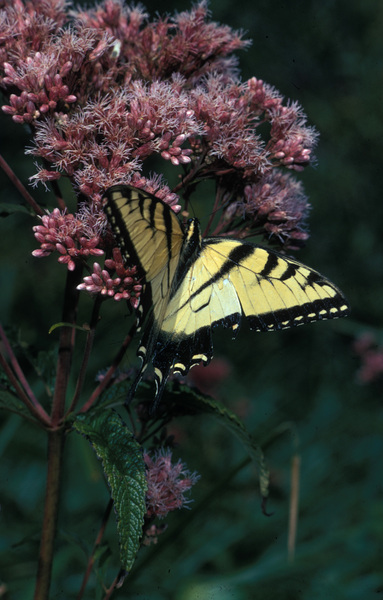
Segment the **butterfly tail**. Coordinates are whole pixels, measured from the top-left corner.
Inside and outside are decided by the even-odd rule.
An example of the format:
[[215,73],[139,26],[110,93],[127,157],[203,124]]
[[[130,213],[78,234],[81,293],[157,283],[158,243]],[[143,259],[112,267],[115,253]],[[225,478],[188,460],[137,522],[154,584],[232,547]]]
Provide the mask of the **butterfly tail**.
[[125,405],[129,405],[133,400],[138,386],[143,376],[147,366],[147,364],[142,364],[142,365],[128,392],[125,402]]
[[166,386],[167,381],[169,377],[171,371],[171,367],[167,365],[165,368],[159,369],[155,367],[154,372],[155,381],[156,387],[156,391],[153,403],[150,409],[150,413],[153,414],[155,413],[160,402]]
[[155,349],[157,334],[151,317],[145,329],[136,355],[141,359],[142,364],[129,390],[125,404],[130,404],[134,397],[138,386],[150,362],[153,361],[154,371],[154,375],[156,386],[156,392],[153,406],[150,411],[153,415],[161,399],[171,369],[172,359],[164,361],[163,360],[155,361],[156,353]]

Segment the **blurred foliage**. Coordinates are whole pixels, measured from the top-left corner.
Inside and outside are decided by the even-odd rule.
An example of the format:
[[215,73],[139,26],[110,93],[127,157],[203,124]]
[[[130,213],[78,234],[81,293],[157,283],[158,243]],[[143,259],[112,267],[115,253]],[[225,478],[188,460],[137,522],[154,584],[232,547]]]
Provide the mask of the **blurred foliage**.
[[[239,6],[226,0],[213,0],[210,5],[215,20],[245,29],[254,41],[250,50],[240,53],[241,76],[262,78],[301,105],[321,135],[317,153],[318,165],[302,174],[313,208],[310,221],[311,237],[298,258],[333,279],[345,293],[352,305],[352,316],[346,321],[322,323],[281,333],[253,335],[243,330],[233,343],[223,331],[215,334],[215,354],[231,361],[232,372],[218,396],[243,419],[256,440],[262,441],[271,475],[270,517],[262,516],[254,471],[251,465],[232,475],[245,456],[240,444],[207,416],[179,419],[171,428],[179,444],[179,456],[201,474],[191,511],[176,512],[169,519],[169,527],[156,546],[144,548],[123,588],[114,595],[119,598],[154,600],[255,599],[307,600],[329,598],[336,600],[371,598],[383,592],[383,484],[381,474],[383,453],[381,381],[362,387],[356,380],[358,362],[352,351],[352,339],[368,328],[382,341],[383,270],[382,211],[378,161],[382,150],[382,104],[381,33],[383,29],[383,4],[368,0],[362,3],[343,0],[272,2],[243,0]],[[44,498],[46,447],[42,432],[16,415],[1,412],[1,510],[0,575],[12,599],[32,596]],[[57,331],[48,336],[48,328],[61,318],[60,292],[65,281],[65,268],[58,265],[53,256],[41,261],[30,256],[36,245],[30,228],[37,222],[26,214],[18,213],[0,220],[1,320],[14,326],[20,346],[49,359],[57,340]],[[51,598],[75,598],[109,495],[94,453],[78,435],[68,437],[58,537]],[[94,348],[92,373],[109,364],[130,322],[124,307],[106,302]],[[1,115],[1,151],[24,183],[34,172],[33,160],[22,153],[29,143],[27,131]],[[287,562],[290,461],[298,438],[302,463],[297,547],[294,564]],[[114,525],[110,524],[97,565],[100,572],[115,577],[118,549]],[[21,198],[0,172],[1,202],[21,203]],[[43,205],[51,206],[52,197],[41,188],[32,192]],[[166,11],[187,9],[190,2],[167,0]],[[79,323],[89,320],[90,303],[84,294]],[[22,365],[33,384],[35,368],[23,353]],[[92,576],[88,598],[100,598],[96,575]],[[145,3],[151,14],[164,8],[152,0]],[[136,364],[132,349],[125,364]]]

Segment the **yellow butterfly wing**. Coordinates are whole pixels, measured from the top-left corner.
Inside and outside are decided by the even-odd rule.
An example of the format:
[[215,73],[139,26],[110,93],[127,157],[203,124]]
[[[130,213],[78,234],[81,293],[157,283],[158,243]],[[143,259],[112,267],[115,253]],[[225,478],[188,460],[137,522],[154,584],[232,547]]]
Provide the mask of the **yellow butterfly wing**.
[[230,328],[235,332],[244,318],[253,330],[268,331],[282,329],[322,319],[335,318],[348,315],[349,306],[339,289],[316,271],[292,259],[248,242],[225,238],[207,238],[202,240],[198,220],[192,219],[184,233],[177,218],[168,206],[156,198],[130,186],[115,186],[107,191],[106,212],[124,257],[128,263],[137,265],[139,274],[143,279],[145,290],[141,311],[142,320],[146,319],[144,333],[137,353],[144,363],[132,388],[132,395],[149,361],[153,364],[157,388],[155,404],[159,402],[170,371],[186,374],[191,367],[201,362],[206,364],[213,358],[212,329],[219,324]]
[[158,199],[137,188],[129,186],[117,185],[108,189],[105,195],[106,202],[105,210],[123,257],[126,264],[136,265],[138,271],[138,275],[142,280],[145,287],[142,301],[140,305],[141,320],[145,318],[152,307],[155,313],[155,320],[159,321],[165,310],[184,238],[184,234],[175,213],[165,204]]
[[[192,366],[201,362],[207,364],[212,356],[212,327],[219,325],[230,327],[235,332],[244,318],[252,329],[259,331],[272,331],[299,325],[322,319],[336,318],[347,315],[349,308],[347,301],[337,287],[317,272],[294,260],[253,244],[232,239],[208,238],[203,241],[197,257],[174,285],[162,321],[158,323],[157,350],[152,360],[160,394],[170,370],[186,374]],[[189,227],[199,229],[198,222],[193,221]]]

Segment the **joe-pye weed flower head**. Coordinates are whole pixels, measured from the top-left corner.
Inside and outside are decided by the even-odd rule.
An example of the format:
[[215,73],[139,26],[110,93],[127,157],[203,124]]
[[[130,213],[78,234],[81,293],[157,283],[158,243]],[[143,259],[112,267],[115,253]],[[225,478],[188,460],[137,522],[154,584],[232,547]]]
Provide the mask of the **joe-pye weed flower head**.
[[[34,0],[10,2],[6,0],[0,12],[0,84],[5,101],[1,109],[17,123],[30,128],[34,145],[27,151],[41,160],[31,183],[56,186],[63,177],[69,179],[77,195],[78,205],[71,213],[58,193],[59,205],[43,216],[33,231],[39,246],[32,254],[40,259],[57,252],[58,262],[73,272],[79,263],[89,270],[77,289],[138,306],[143,282],[138,278],[136,264],[125,264],[104,216],[102,201],[105,190],[116,184],[131,185],[154,195],[169,205],[174,212],[188,215],[188,201],[201,180],[214,180],[216,192],[206,233],[244,237],[257,234],[282,247],[294,248],[307,238],[305,224],[309,206],[301,185],[294,175],[310,163],[317,133],[306,124],[306,118],[298,103],[286,101],[274,87],[255,77],[241,82],[235,52],[249,46],[242,33],[211,21],[206,2],[197,3],[191,10],[151,20],[141,5],[127,5],[121,0],[107,0],[87,10],[73,9],[65,0]],[[174,170],[176,183],[172,188],[162,175],[165,166]],[[157,460],[165,464],[168,458],[163,454]]]
[[[206,2],[198,2],[191,10],[152,20],[141,5],[128,5],[121,0],[107,0],[83,11],[62,0],[2,0],[0,12],[0,87],[4,98],[2,109],[16,124],[28,128],[33,142],[27,152],[39,161],[30,183],[52,188],[58,203],[34,224],[34,235],[39,246],[32,254],[41,259],[56,253],[58,263],[67,268],[67,281],[77,276],[73,288],[97,296],[77,388],[67,413],[65,406],[70,359],[59,364],[57,379],[61,386],[53,401],[52,419],[42,408],[31,407],[50,432],[66,433],[66,417],[73,414],[80,396],[101,298],[126,301],[137,310],[145,281],[140,280],[138,264],[126,264],[104,214],[103,199],[106,190],[115,184],[130,185],[155,196],[186,218],[189,213],[189,203],[200,182],[214,181],[215,196],[205,212],[210,215],[204,234],[242,238],[258,235],[284,250],[297,247],[308,238],[306,227],[309,205],[297,176],[312,160],[317,136],[297,102],[286,101],[274,87],[255,76],[244,82],[240,77],[236,52],[249,46],[242,33],[211,21]],[[170,452],[162,450],[142,454],[141,443],[145,443],[155,417],[148,413],[132,436],[145,471],[147,543],[163,530],[152,522],[189,503],[185,494],[199,478],[180,462],[172,463]],[[71,352],[76,308],[70,304],[69,318],[62,321],[61,356]],[[119,363],[115,361],[80,411],[85,414],[111,382]],[[69,181],[75,193],[76,206],[67,205],[60,192],[61,178]],[[88,270],[81,283],[82,271],[77,266]],[[136,529],[143,533],[140,520]]]
[[[241,33],[211,21],[205,1],[172,17],[150,19],[142,6],[128,6],[117,0],[108,0],[88,10],[69,10],[64,1],[48,3],[37,0],[25,2],[7,2],[1,12],[0,31],[0,84],[7,101],[2,108],[15,122],[29,124],[35,142],[29,152],[43,161],[32,181],[46,184],[68,177],[82,202],[76,213],[49,213],[35,229],[35,236],[41,247],[33,253],[39,258],[58,251],[58,261],[73,270],[76,261],[106,253],[111,256],[114,244],[103,217],[101,202],[104,191],[113,184],[129,184],[156,195],[178,212],[183,207],[186,211],[189,194],[200,180],[213,179],[216,185],[216,197],[212,213],[220,212],[212,233],[242,237],[258,233],[280,246],[295,247],[307,238],[305,223],[309,206],[301,185],[292,174],[309,164],[316,139],[316,132],[307,125],[302,109],[295,103],[286,102],[275,88],[254,77],[246,82],[240,81],[235,52],[248,46]],[[119,292],[113,295],[106,271],[94,266],[92,283],[87,279],[80,288],[125,300],[132,290],[133,306],[136,302],[134,272],[118,282]],[[171,189],[161,174],[161,160],[174,167],[181,181]],[[158,172],[152,173],[146,165],[156,157]]]

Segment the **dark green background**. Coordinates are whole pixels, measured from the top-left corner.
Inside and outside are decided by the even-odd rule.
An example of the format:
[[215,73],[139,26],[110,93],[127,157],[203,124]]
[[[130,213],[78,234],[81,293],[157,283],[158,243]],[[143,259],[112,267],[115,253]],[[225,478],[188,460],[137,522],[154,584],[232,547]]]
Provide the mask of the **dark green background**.
[[[311,239],[297,257],[337,283],[351,302],[352,314],[348,320],[322,323],[288,332],[255,335],[243,330],[235,343],[219,331],[215,337],[215,354],[232,362],[232,372],[219,398],[243,416],[247,426],[260,439],[268,439],[279,426],[291,432],[278,437],[265,448],[272,479],[269,519],[261,514],[254,470],[250,466],[219,488],[228,473],[244,458],[244,449],[209,417],[180,421],[174,429],[180,444],[176,453],[203,477],[194,489],[196,516],[188,526],[194,510],[174,513],[169,520],[171,533],[164,535],[157,548],[141,551],[135,573],[116,597],[153,600],[256,599],[307,600],[327,598],[339,600],[379,598],[383,591],[383,434],[381,381],[362,386],[357,380],[359,362],[352,349],[353,339],[366,329],[382,340],[383,272],[381,178],[383,90],[382,57],[383,4],[375,1],[267,1],[232,3],[219,0],[209,3],[215,20],[246,30],[254,45],[247,51],[239,53],[243,80],[255,75],[276,87],[287,97],[298,101],[320,134],[316,167],[307,169],[301,176],[313,207],[310,216]],[[41,431],[13,416],[3,415],[0,443],[1,521],[0,576],[16,597],[28,598],[32,592],[42,512],[45,475],[45,439]],[[37,247],[30,229],[37,221],[21,213],[1,220],[0,245],[1,277],[0,319],[16,328],[20,341],[39,351],[54,350],[58,333],[48,334],[49,326],[60,320],[65,271],[53,257],[40,261],[29,254]],[[74,598],[96,533],[108,495],[97,461],[85,442],[73,434],[68,443],[52,598]],[[95,347],[92,374],[109,363],[129,325],[125,307],[106,304]],[[295,564],[287,565],[286,552],[290,463],[297,435],[302,462],[301,499]],[[29,142],[26,131],[0,115],[1,151],[24,183],[34,174],[33,160],[22,153]],[[150,13],[188,9],[189,3],[169,2],[165,4],[145,3]],[[21,199],[1,173],[1,202],[21,203]],[[90,301],[84,295],[79,322],[89,320]],[[41,187],[32,193],[49,207],[51,198]],[[113,523],[106,538],[117,553]],[[25,359],[22,365],[34,380],[31,367]],[[74,366],[75,371],[81,359],[82,342]],[[133,350],[126,364],[136,364]],[[87,598],[101,597],[90,591]]]

